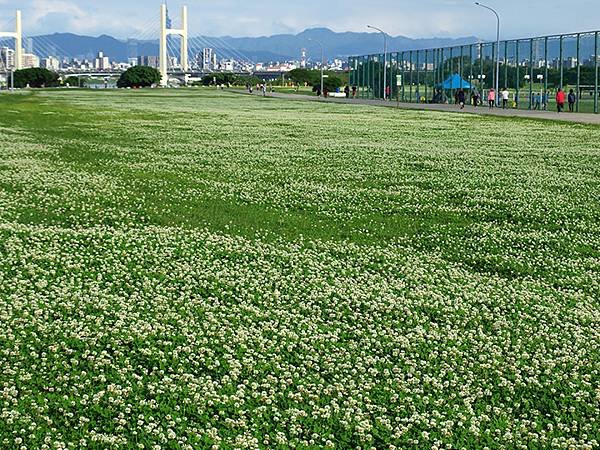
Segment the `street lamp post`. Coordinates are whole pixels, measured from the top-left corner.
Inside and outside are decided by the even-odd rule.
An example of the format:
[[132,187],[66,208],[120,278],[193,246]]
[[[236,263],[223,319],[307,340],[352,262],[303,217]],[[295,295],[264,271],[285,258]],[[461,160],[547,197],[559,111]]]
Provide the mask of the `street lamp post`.
[[544,75],[542,74],[538,74],[537,77],[538,81],[540,84],[540,98],[541,106],[543,109],[546,103],[544,89],[544,85],[543,83],[544,79]]
[[497,11],[490,7],[479,2],[475,2],[475,5],[479,6],[493,12],[497,19],[497,29],[496,52],[496,80],[495,84],[496,94],[496,102],[499,106],[499,86],[500,64],[499,52],[500,50],[500,17]]
[[321,95],[324,96],[324,47],[322,43],[318,40],[311,38],[308,39],[308,40],[316,43],[320,46],[321,50],[321,78],[320,76],[321,82],[321,86],[320,87],[321,91]]
[[384,100],[387,100],[387,37],[387,33],[379,28],[369,25],[367,25],[367,28],[372,29],[379,32],[383,35],[384,39],[384,81],[383,85],[384,87]]
[[478,74],[477,77],[479,81],[482,92],[481,93],[482,97],[484,95],[485,85],[486,74]]
[[530,74],[525,74],[524,77],[525,81],[529,84],[530,88],[529,101],[529,108],[530,110],[533,109],[532,87],[532,78]]

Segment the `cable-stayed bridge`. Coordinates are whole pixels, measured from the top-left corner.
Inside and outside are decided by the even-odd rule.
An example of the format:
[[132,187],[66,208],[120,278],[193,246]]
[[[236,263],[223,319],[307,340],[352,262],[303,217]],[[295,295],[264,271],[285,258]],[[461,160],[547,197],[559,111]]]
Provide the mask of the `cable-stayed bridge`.
[[[167,5],[163,4],[157,12],[145,22],[135,38],[135,42],[158,42],[158,55],[138,55],[152,60],[152,64],[145,64],[156,67],[162,75],[161,85],[167,85],[172,79],[185,83],[191,78],[197,78],[212,72],[215,69],[208,69],[202,63],[211,56],[205,54],[207,49],[219,48],[231,59],[237,61],[237,67],[232,67],[227,72],[248,73],[253,63],[243,52],[235,49],[221,38],[210,38],[199,35],[192,37],[188,25],[188,6],[181,7],[180,16],[172,20]],[[29,36],[23,28],[23,21],[21,11],[16,11],[15,15],[4,23],[0,16],[0,72],[5,72],[35,65],[35,61],[40,62],[56,71],[71,75],[104,76],[116,76],[124,71],[126,67],[103,67],[99,71],[97,66],[77,70],[60,68],[60,59],[74,56],[59,46],[49,36]]]

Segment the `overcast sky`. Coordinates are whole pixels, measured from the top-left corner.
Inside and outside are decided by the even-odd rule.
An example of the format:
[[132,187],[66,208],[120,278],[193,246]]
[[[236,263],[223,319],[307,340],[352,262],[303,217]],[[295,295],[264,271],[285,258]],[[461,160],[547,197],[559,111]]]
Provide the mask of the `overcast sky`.
[[[475,6],[472,1],[464,0],[306,0],[300,1],[278,0],[247,1],[235,0],[169,0],[169,8],[176,21],[181,4],[187,4],[190,11],[190,27],[192,34],[244,36],[255,36],[299,32],[308,27],[327,27],[337,31],[366,31],[366,24],[371,24],[385,29],[389,34],[413,37],[449,37],[476,36],[490,41],[495,35],[495,20],[491,13]],[[4,24],[14,23],[14,10],[17,5],[23,10],[25,34],[30,36],[43,33],[68,32],[91,35],[109,34],[119,38],[137,37],[156,38],[160,0],[0,0],[0,31]],[[499,10],[503,19],[502,38],[512,38],[536,35],[600,29],[600,0],[488,0],[488,4]]]

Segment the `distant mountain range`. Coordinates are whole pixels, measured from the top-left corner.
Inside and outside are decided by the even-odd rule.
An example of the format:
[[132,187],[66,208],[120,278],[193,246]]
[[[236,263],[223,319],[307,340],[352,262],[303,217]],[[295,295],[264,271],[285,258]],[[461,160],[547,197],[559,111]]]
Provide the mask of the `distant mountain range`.
[[[379,33],[363,33],[351,32],[337,33],[325,28],[316,28],[306,30],[298,34],[285,34],[263,37],[234,38],[229,36],[219,37],[198,36],[190,39],[189,46],[191,50],[200,53],[204,47],[214,48],[220,57],[240,59],[247,59],[253,62],[275,62],[300,58],[302,49],[306,49],[308,58],[320,60],[320,47],[314,40],[322,41],[325,51],[325,57],[329,59],[342,58],[354,55],[382,52],[383,38]],[[143,41],[132,39],[124,41],[105,35],[94,37],[77,35],[69,33],[58,33],[54,34],[32,37],[33,52],[45,56],[52,52],[57,56],[74,58],[91,59],[100,51],[113,60],[125,61],[130,57],[158,55],[158,41]],[[470,44],[478,41],[477,37],[413,39],[400,36],[388,38],[388,47],[391,52],[406,50]]]

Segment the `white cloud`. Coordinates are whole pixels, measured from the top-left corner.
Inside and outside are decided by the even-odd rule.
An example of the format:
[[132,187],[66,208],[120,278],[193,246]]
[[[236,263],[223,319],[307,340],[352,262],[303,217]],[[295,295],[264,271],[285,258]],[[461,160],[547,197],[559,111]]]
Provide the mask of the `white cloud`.
[[[492,38],[495,32],[495,22],[488,12],[474,6],[472,0],[404,0],[304,0],[299,4],[276,0],[265,0],[259,3],[245,2],[238,0],[169,0],[170,8],[175,16],[182,4],[188,4],[190,9],[190,27],[194,34],[254,36],[285,32],[297,32],[314,25],[325,26],[337,31],[364,31],[368,21],[386,29],[390,34],[416,37],[477,35],[486,38]],[[68,31],[89,35],[110,34],[120,38],[158,35],[158,7],[162,0],[13,0],[0,0],[0,24],[13,16],[16,3],[23,10],[26,33],[35,34]],[[503,37],[522,37],[545,33],[556,33],[598,28],[597,19],[600,10],[600,3],[596,0],[569,0],[569,7],[556,14],[556,8],[564,5],[562,0],[487,0],[501,11],[503,22]]]

